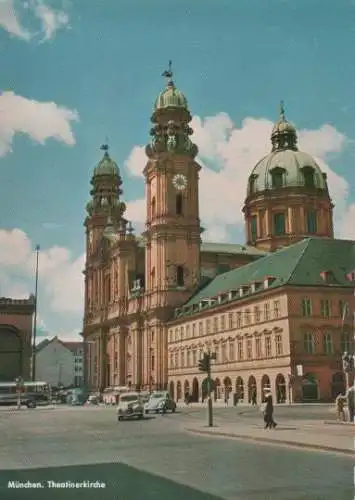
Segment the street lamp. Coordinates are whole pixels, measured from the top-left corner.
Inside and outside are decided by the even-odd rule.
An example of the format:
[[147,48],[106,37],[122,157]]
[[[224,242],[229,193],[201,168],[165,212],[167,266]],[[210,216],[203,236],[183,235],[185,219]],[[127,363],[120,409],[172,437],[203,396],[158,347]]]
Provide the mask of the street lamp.
[[39,261],[39,257],[40,245],[37,244],[35,248],[36,254],[36,258],[35,281],[35,293],[34,316],[33,333],[32,354],[32,381],[35,381],[36,375],[36,346],[37,324],[37,320],[38,286],[38,275]]

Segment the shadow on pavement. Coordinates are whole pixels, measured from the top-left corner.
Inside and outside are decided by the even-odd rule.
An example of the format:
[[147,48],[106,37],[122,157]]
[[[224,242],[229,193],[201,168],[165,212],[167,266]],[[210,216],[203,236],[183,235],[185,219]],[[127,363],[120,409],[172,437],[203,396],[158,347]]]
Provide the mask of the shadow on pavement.
[[[178,483],[137,469],[122,463],[101,464],[42,468],[38,469],[0,470],[0,499],[5,500],[33,500],[48,499],[52,500],[61,499],[69,500],[84,497],[88,500],[156,500],[166,499],[173,500],[221,500],[221,498],[208,494]],[[63,483],[67,482],[78,483],[86,481],[104,483],[106,488],[48,488],[48,481],[53,481],[57,483]],[[40,488],[8,488],[11,481],[18,481],[23,484],[27,482],[34,483],[40,482],[44,487]]]

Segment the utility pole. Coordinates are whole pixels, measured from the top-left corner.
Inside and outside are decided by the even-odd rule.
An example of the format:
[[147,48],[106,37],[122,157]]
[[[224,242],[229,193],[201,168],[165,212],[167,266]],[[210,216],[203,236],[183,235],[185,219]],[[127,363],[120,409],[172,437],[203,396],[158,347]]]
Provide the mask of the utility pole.
[[35,281],[35,303],[34,316],[33,333],[32,356],[32,381],[35,381],[36,377],[36,347],[37,325],[37,317],[38,295],[38,277],[39,257],[40,245],[37,244],[35,249],[36,253],[36,258]]
[[207,374],[206,381],[207,385],[208,401],[208,426],[213,428],[213,412],[212,393],[214,389],[213,380],[211,376],[211,360],[216,360],[216,353],[212,353],[209,351],[203,355],[202,359],[199,360],[198,367],[200,371]]

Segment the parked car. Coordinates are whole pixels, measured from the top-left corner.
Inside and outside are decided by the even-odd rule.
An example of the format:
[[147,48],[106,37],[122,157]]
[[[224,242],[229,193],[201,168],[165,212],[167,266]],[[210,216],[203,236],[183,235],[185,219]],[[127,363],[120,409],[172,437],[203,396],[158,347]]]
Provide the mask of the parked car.
[[171,398],[170,393],[166,391],[158,392],[160,391],[154,391],[151,395],[148,401],[145,406],[145,413],[147,414],[151,412],[158,413],[165,413],[170,410],[173,414],[176,410],[176,405],[175,401]]
[[126,418],[131,418],[136,417],[139,419],[143,418],[144,414],[144,406],[141,400],[138,392],[129,392],[121,395],[117,408],[117,420],[121,421]]
[[138,394],[140,395],[140,399],[143,404],[145,404],[149,401],[151,393],[148,391],[142,391]]

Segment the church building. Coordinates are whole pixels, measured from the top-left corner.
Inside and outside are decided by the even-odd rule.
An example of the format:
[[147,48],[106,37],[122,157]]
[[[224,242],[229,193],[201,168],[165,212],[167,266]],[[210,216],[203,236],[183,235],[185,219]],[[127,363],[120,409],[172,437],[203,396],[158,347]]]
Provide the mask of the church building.
[[144,170],[146,197],[145,233],[136,237],[131,222],[126,219],[120,170],[104,144],[102,159],[94,170],[85,226],[86,230],[85,305],[83,334],[87,359],[87,375],[90,388],[102,390],[110,386],[129,386],[135,389],[168,389],[175,399],[182,399],[187,392],[195,402],[204,396],[204,375],[198,371],[198,361],[204,351],[210,350],[216,353],[213,371],[216,399],[234,392],[240,399],[249,400],[253,391],[262,401],[265,388],[271,389],[277,401],[328,400],[344,388],[341,360],[342,353],[353,349],[353,324],[355,276],[355,242],[333,239],[333,206],[328,189],[327,178],[311,156],[298,150],[296,129],[286,120],[283,107],[271,135],[271,151],[250,172],[243,211],[246,231],[246,245],[202,242],[199,206],[199,174],[201,167],[196,160],[198,148],[191,140],[191,116],[186,97],[175,87],[169,67],[166,86],[156,99],[152,115],[151,141],[146,147],[147,162]]

